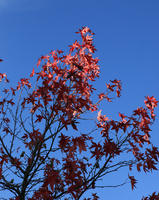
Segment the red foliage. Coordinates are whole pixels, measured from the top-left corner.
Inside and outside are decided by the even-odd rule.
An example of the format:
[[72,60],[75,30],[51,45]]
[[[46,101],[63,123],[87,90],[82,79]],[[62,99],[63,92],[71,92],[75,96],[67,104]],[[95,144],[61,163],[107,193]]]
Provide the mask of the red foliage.
[[[159,154],[158,148],[153,145],[151,141],[150,128],[155,119],[155,115],[154,110],[157,106],[158,102],[154,97],[147,96],[145,100],[145,107],[139,107],[129,116],[119,112],[119,121],[110,119],[105,115],[101,114],[100,106],[101,101],[112,102],[114,92],[118,98],[121,94],[121,81],[115,79],[106,84],[106,91],[99,93],[97,103],[92,99],[95,89],[92,84],[99,76],[99,70],[98,59],[94,57],[95,48],[93,44],[93,37],[94,33],[88,27],[83,27],[78,33],[81,37],[81,42],[76,40],[70,47],[67,55],[62,50],[52,51],[47,55],[40,58],[37,64],[37,70],[33,69],[29,78],[22,78],[14,88],[6,87],[3,91],[4,96],[0,100],[1,129],[0,144],[0,187],[9,191],[15,196],[11,199],[17,199],[21,200],[27,198],[30,200],[80,199],[89,189],[96,189],[99,179],[111,171],[116,171],[122,167],[136,167],[137,171],[150,172],[157,169]],[[80,122],[87,117],[88,112],[92,113],[97,112],[97,119],[95,123],[96,128],[88,133],[81,133]],[[133,190],[137,182],[134,176],[128,176],[131,184]],[[144,200],[158,199],[158,195],[153,193],[151,197],[145,197]],[[0,80],[8,81],[6,74],[0,74]],[[122,160],[125,153],[129,154],[129,160]],[[100,199],[94,192],[91,200]],[[9,173],[13,180],[10,181],[6,175]]]

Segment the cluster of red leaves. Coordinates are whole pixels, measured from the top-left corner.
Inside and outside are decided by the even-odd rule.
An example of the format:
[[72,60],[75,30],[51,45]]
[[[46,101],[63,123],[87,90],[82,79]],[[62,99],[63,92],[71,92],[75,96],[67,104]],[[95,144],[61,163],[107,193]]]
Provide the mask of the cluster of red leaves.
[[[119,113],[119,121],[109,119],[106,115],[102,115],[98,107],[100,102],[104,100],[111,102],[112,100],[111,94],[115,93],[119,98],[121,94],[121,82],[115,79],[106,84],[106,92],[100,93],[98,102],[93,102],[91,95],[95,89],[92,82],[99,76],[99,72],[98,59],[93,57],[95,50],[93,43],[93,38],[94,33],[87,27],[83,27],[77,33],[81,35],[82,42],[76,41],[69,47],[69,53],[65,55],[62,50],[51,51],[49,55],[43,56],[38,60],[37,66],[37,70],[33,69],[29,79],[25,78],[21,79],[15,88],[6,89],[3,91],[4,95],[0,102],[0,112],[3,124],[2,131],[5,137],[11,136],[11,145],[9,151],[0,136],[1,149],[0,164],[0,178],[6,171],[2,169],[4,164],[17,169],[19,177],[24,178],[21,185],[18,185],[20,189],[14,189],[17,195],[14,199],[21,199],[26,189],[34,187],[31,182],[35,183],[36,188],[32,196],[29,200],[50,200],[63,198],[66,194],[65,200],[70,199],[66,197],[70,194],[72,199],[79,199],[85,191],[96,187],[96,181],[106,173],[114,159],[120,157],[124,153],[131,153],[133,162],[123,162],[131,169],[133,164],[139,172],[141,171],[148,172],[153,170],[157,170],[157,166],[159,155],[158,149],[151,143],[150,128],[155,119],[155,115],[154,110],[157,106],[158,102],[154,97],[147,96],[145,100],[145,108],[140,107],[135,110],[131,116]],[[98,111],[96,126],[99,140],[88,134],[81,134],[77,136],[65,133],[71,127],[74,131],[78,131],[78,124],[83,114],[87,111]],[[18,154],[19,148],[16,156],[13,152],[13,145],[15,138],[24,144],[25,148]],[[137,182],[133,176],[128,175],[131,184],[133,190]],[[16,103],[16,96],[20,90],[20,98],[25,90],[28,92]],[[39,179],[35,177],[38,171],[43,171],[43,176]],[[8,82],[5,74],[0,74],[0,80],[4,79]],[[92,199],[96,200],[100,197],[93,193]],[[154,192],[150,200],[158,196]],[[15,126],[11,129],[11,118]],[[60,151],[61,158],[55,153]],[[13,117],[13,112],[15,108],[16,116]],[[18,133],[16,133],[18,123],[19,126]],[[11,189],[18,186],[13,184]],[[29,124],[26,118],[30,119]],[[4,185],[6,180],[3,177]],[[32,85],[32,80],[36,81]],[[22,115],[26,115],[25,120]],[[114,164],[117,168],[120,166]],[[83,200],[90,200],[90,198],[85,199]],[[6,113],[10,113],[9,117]],[[41,182],[41,186],[37,187]],[[147,196],[144,200],[148,200]]]
[[[149,132],[151,131],[150,126],[155,118],[154,109],[157,105],[158,101],[153,97],[146,97],[145,104],[147,108],[138,108],[136,109],[131,117],[128,117],[120,113],[119,114],[120,118],[121,116],[121,121],[117,122],[116,123],[113,119],[109,121],[107,117],[102,115],[101,116],[101,111],[99,111],[97,119],[98,119],[99,123],[97,124],[100,129],[101,127],[101,134],[104,138],[108,138],[105,141],[109,141],[108,144],[106,142],[103,144],[107,146],[107,149],[109,149],[109,145],[113,148],[109,151],[113,154],[114,157],[114,153],[119,154],[123,151],[120,151],[118,142],[116,144],[109,142],[114,139],[110,137],[110,131],[114,129],[116,133],[120,133],[119,129],[125,133],[128,129],[132,131],[128,131],[127,142],[130,144],[129,149],[127,149],[127,152],[132,152],[137,162],[136,161],[136,166],[138,171],[141,171],[141,166],[145,172],[148,172],[153,170],[157,170],[156,166],[158,162],[159,154],[158,148],[153,146],[150,141],[150,136]],[[96,150],[97,151],[93,152],[96,156],[98,160],[99,156],[99,155],[103,155],[105,152],[107,157],[109,153],[110,152],[102,149],[104,149],[99,143],[97,147],[96,143],[94,146],[96,146]],[[135,178],[133,176],[129,176],[132,186],[133,190],[136,183],[136,182]],[[151,145],[150,146],[150,148],[146,148],[143,152],[143,148],[145,144]],[[133,165],[130,165],[130,171],[132,166]],[[150,111],[150,114],[147,112]]]

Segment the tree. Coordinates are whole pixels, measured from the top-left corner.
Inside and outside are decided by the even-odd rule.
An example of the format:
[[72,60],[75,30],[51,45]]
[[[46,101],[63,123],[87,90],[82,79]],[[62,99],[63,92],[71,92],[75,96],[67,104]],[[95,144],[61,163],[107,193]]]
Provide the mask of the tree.
[[[121,88],[121,82],[115,79],[106,84],[106,88],[105,92],[97,94],[97,93],[92,83],[99,77],[99,70],[98,59],[93,57],[95,50],[93,43],[93,33],[89,28],[83,27],[78,33],[81,37],[81,41],[75,41],[69,48],[68,54],[64,54],[62,50],[52,51],[47,55],[40,58],[37,64],[37,69],[32,71],[29,78],[22,78],[15,87],[10,87],[6,74],[0,74],[1,84],[5,88],[2,92],[0,103],[1,134],[0,137],[0,188],[11,193],[14,196],[9,200],[23,200],[27,199],[32,200],[78,199],[91,200],[82,196],[89,190],[98,187],[98,180],[110,173],[116,173],[120,168],[129,167],[130,171],[134,166],[139,171],[150,172],[157,169],[159,154],[158,148],[151,143],[150,126],[154,123],[155,117],[154,110],[158,102],[154,97],[147,96],[144,102],[146,107],[140,107],[133,111],[131,117],[119,112],[119,120],[113,120],[102,114],[100,107],[100,103],[104,101],[111,103],[115,94],[120,98]],[[84,133],[79,130],[82,121],[89,120],[90,115],[97,116],[92,121],[95,127],[91,129],[88,133]],[[133,190],[137,181],[133,175],[129,172],[128,176]],[[158,194],[154,193],[149,197],[145,197],[144,200],[159,198]],[[99,198],[96,193],[92,193],[92,199],[96,200]],[[129,155],[126,160],[125,153]]]

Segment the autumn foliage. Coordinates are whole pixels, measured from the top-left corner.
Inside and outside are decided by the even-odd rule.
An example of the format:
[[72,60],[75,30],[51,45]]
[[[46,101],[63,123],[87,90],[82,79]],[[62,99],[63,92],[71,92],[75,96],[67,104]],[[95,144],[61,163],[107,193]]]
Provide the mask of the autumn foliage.
[[[93,44],[93,33],[89,28],[84,27],[76,33],[81,36],[81,40],[75,42],[69,46],[69,50],[66,55],[62,50],[52,51],[47,55],[40,58],[37,63],[37,68],[34,68],[29,78],[22,78],[15,87],[10,87],[6,74],[0,74],[1,83],[4,89],[1,91],[0,106],[1,131],[0,138],[0,187],[3,191],[6,190],[12,194],[11,200],[39,200],[72,199],[95,200],[99,199],[98,194],[92,192],[92,196],[86,198],[85,193],[89,190],[95,189],[98,185],[100,179],[110,173],[116,172],[120,168],[124,167],[128,169],[128,178],[133,190],[137,182],[131,170],[132,168],[136,168],[138,172],[142,171],[146,172],[150,172],[157,169],[159,154],[158,148],[151,143],[151,126],[154,122],[155,118],[155,112],[158,102],[154,97],[146,96],[143,107],[139,107],[133,111],[131,116],[119,112],[119,120],[109,119],[107,115],[102,114],[100,107],[100,102],[111,103],[116,96],[120,98],[121,92],[121,82],[115,79],[106,84],[105,91],[96,92],[94,81],[99,77],[99,71],[98,58],[94,57],[95,48]],[[81,132],[81,124],[88,120],[90,115],[93,116],[92,122],[93,126],[88,132]],[[151,200],[159,198],[158,194],[154,193],[148,197],[143,197],[144,200]],[[126,160],[124,154],[128,154]]]

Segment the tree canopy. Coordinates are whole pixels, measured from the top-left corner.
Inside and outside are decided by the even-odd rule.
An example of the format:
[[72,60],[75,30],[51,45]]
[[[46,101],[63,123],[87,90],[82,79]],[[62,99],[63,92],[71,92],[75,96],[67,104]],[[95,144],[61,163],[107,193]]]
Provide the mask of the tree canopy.
[[[0,140],[0,187],[3,195],[3,191],[6,190],[12,194],[11,200],[48,200],[63,199],[67,200],[72,199],[95,200],[99,199],[98,194],[92,193],[92,197],[85,197],[85,193],[90,190],[103,186],[98,186],[99,180],[108,174],[113,173],[117,173],[120,168],[128,168],[128,179],[131,184],[132,190],[135,188],[137,181],[131,173],[131,168],[136,168],[138,172],[143,171],[146,173],[157,169],[159,154],[158,148],[154,146],[151,140],[151,127],[155,120],[155,112],[158,102],[154,96],[149,96],[145,97],[144,106],[139,107],[129,116],[124,113],[119,113],[119,120],[114,120],[103,114],[100,106],[101,102],[111,103],[116,96],[120,98],[122,88],[120,79],[111,80],[107,83],[103,92],[98,92],[95,87],[95,82],[100,73],[99,59],[94,56],[95,50],[93,43],[93,33],[88,27],[84,27],[77,32],[81,38],[69,46],[69,51],[65,54],[62,50],[51,51],[48,55],[40,57],[37,63],[37,68],[34,68],[29,77],[21,79],[15,87],[11,86],[5,73],[0,74],[1,81],[0,116],[1,131]],[[148,197],[143,197],[143,200],[151,200],[159,199],[159,194],[154,193]],[[87,132],[83,132],[79,130],[82,122],[91,129]]]

